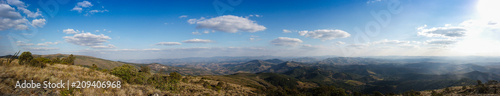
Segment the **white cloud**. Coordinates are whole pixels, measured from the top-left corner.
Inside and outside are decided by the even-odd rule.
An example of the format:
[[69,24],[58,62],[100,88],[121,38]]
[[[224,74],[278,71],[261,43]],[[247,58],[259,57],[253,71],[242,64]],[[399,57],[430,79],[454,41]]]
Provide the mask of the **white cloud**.
[[78,11],[80,13],[85,12],[85,14],[83,15],[88,16],[96,13],[100,13],[109,12],[106,8],[105,10],[103,5],[101,8],[102,9],[93,9],[90,7],[94,6],[91,2],[87,1],[81,1],[83,2],[78,2],[75,6],[75,7],[70,10],[73,11]]
[[22,48],[25,50],[32,51],[46,51],[57,50],[60,48],[46,47],[30,47],[26,48]]
[[34,19],[32,22],[32,26],[39,27],[43,27],[46,23],[45,24],[46,20],[44,19]]
[[103,10],[91,10],[86,14],[85,15],[87,16],[92,14],[99,13],[109,12],[109,11],[105,9]]
[[90,3],[92,2],[85,1],[81,1],[83,2],[79,2],[78,1],[77,6],[82,7],[84,8],[94,6]]
[[182,15],[177,18],[187,18],[189,16],[186,15]]
[[203,34],[204,33],[206,34],[211,33],[207,30],[204,30]]
[[190,19],[189,18],[188,23],[192,24],[196,24],[198,26],[195,28],[205,28],[219,31],[231,33],[234,33],[242,31],[249,32],[253,32],[262,31],[266,29],[266,27],[259,25],[254,21],[250,20],[247,18],[240,17],[232,15],[223,15],[225,16],[221,16],[208,19],[203,18],[203,17],[199,19]]
[[17,46],[31,46],[35,44],[31,43],[27,43],[23,41],[17,41],[16,44],[17,42]]
[[98,49],[110,49],[115,48],[117,47],[111,44],[106,45],[108,46],[101,45],[97,46],[91,46],[91,48]]
[[427,44],[436,45],[449,45],[457,43],[458,41],[450,39],[430,39],[432,40],[427,40],[426,42]]
[[76,6],[70,11],[75,11],[82,12],[83,9],[80,7]]
[[181,45],[181,43],[179,42],[160,42],[154,45],[163,45],[167,46],[176,45]]
[[341,45],[345,44],[345,42],[339,41],[335,42],[336,45]]
[[[29,29],[28,27],[28,23],[30,23],[28,19],[26,19],[26,16],[28,17],[32,18],[43,17],[40,12],[37,8],[37,12],[33,12],[27,9],[28,6],[23,2],[18,0],[6,0],[6,2],[4,1],[0,1],[0,31],[6,30],[12,28],[18,30],[25,30]],[[31,22],[34,23],[30,26],[39,27],[43,27],[44,24],[45,26],[45,19],[41,18],[42,19],[35,19]],[[18,11],[17,11],[11,6],[16,6]],[[27,16],[22,15],[18,12],[23,12],[23,13]]]
[[55,45],[61,43],[59,42],[47,42],[43,43],[39,43],[36,45],[41,46]]
[[86,1],[81,1],[83,2],[78,2],[76,5],[71,11],[75,11],[82,12],[83,8],[87,8],[92,6],[94,5],[90,3],[92,2]]
[[81,32],[79,30],[69,29],[70,28],[63,30],[64,33],[69,34],[76,34]]
[[28,26],[25,24],[29,21],[27,19],[23,18],[19,12],[16,12],[14,8],[9,5],[5,4],[0,4],[0,31],[1,31],[13,28],[17,30],[24,30],[28,29]]
[[108,36],[106,36],[102,34],[98,35],[97,35],[90,33],[78,33],[80,34],[76,34],[73,36],[68,36],[62,37],[66,40],[65,41],[76,45],[87,46],[99,46],[103,44],[105,42],[109,42],[106,40],[112,39]]
[[448,25],[444,27],[437,27],[426,29],[425,30],[426,25],[422,26],[424,27],[420,27],[416,29],[419,30],[418,35],[422,36],[431,37],[439,37],[450,38],[463,37],[465,36],[467,31],[466,28],[462,27],[454,27],[450,25]]
[[329,40],[341,38],[345,38],[350,36],[350,34],[342,30],[337,30],[339,29],[335,30],[321,29],[320,30],[308,31],[307,30],[301,31],[300,30],[299,35],[312,38],[316,39]]
[[192,32],[193,35],[201,35],[201,32],[200,34],[197,30],[196,32]]
[[209,43],[214,42],[212,40],[204,39],[189,39],[191,40],[187,40],[181,41],[184,43]]
[[8,4],[20,7],[26,7],[24,2],[23,2],[19,0],[7,0],[7,2]]
[[303,41],[297,38],[282,37],[278,37],[278,38],[271,41],[271,44],[278,46],[295,46],[300,45]]
[[351,44],[349,45],[346,46],[348,47],[360,49],[365,48],[369,46],[369,44]]
[[18,7],[18,9],[23,11],[23,13],[27,15],[27,16],[32,18],[36,18],[40,16],[42,16],[42,15],[39,9],[37,9],[37,12],[33,12],[27,9],[22,7]]
[[291,33],[292,31],[285,29],[281,30],[284,32],[282,33]]
[[369,0],[365,3],[369,4],[372,3],[381,2],[383,0]]
[[409,41],[405,41],[395,40],[391,40],[383,39],[385,40],[377,41],[373,42],[373,44],[407,44],[411,42]]

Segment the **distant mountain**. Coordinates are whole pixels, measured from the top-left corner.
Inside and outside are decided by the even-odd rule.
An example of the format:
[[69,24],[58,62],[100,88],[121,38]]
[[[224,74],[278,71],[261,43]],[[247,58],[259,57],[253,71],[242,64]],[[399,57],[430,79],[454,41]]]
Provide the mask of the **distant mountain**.
[[152,64],[148,64],[138,65],[141,66],[148,66],[152,70],[158,73],[163,73],[167,74],[173,72],[177,72],[183,75],[219,75],[215,73],[210,71],[197,69],[188,68],[178,67],[169,66],[155,63]]
[[266,70],[267,70],[273,65],[275,65],[275,63],[268,62],[261,60],[254,60],[240,64],[228,67],[228,69],[234,72],[238,72],[255,73],[260,72]]
[[337,65],[360,65],[373,64],[377,64],[386,62],[388,62],[380,59],[365,58],[357,57],[336,57],[334,58],[329,58],[322,60],[316,63],[320,64],[324,64]]

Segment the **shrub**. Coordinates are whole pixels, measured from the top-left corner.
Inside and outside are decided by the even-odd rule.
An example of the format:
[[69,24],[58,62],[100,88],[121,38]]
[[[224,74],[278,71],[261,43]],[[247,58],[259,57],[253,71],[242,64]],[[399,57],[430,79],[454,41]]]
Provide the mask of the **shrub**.
[[181,78],[182,80],[182,75],[176,72],[173,72],[169,74],[170,76],[169,75],[170,79],[171,79],[179,81]]
[[42,68],[46,67],[46,63],[45,65],[44,61],[47,62],[49,62],[45,60],[49,60],[48,59],[41,57],[37,57],[39,58],[33,59],[30,60],[29,65],[36,67],[41,67]]
[[74,65],[75,56],[74,58],[73,54],[70,54],[67,59],[66,59],[68,64],[70,65]]
[[96,64],[92,64],[92,69],[97,70],[98,70],[98,68]]
[[27,51],[25,52],[23,52],[19,57],[19,61],[17,62],[21,65],[23,65],[30,62],[33,58],[32,54],[30,53],[32,52]]
[[137,70],[135,67],[127,64],[121,66],[120,67],[116,67],[111,70],[111,74],[115,75],[121,78],[129,83],[132,83],[133,79],[136,75],[138,71]]
[[150,73],[150,69],[151,70],[149,67],[145,66],[141,66],[140,69],[141,67],[140,72],[146,73]]

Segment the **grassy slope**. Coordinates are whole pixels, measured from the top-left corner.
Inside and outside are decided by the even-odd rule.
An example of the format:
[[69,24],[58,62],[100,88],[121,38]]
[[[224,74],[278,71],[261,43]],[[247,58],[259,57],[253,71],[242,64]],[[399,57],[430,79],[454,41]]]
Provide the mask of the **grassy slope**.
[[[32,80],[38,83],[43,83],[43,81],[47,81],[54,82],[62,80],[78,81],[122,81],[120,78],[105,72],[98,71],[75,65],[70,65],[56,64],[52,65],[48,64],[47,68],[41,68],[24,65],[18,65],[16,60],[11,63],[12,64],[6,65],[0,64],[0,95],[62,95],[60,91],[67,92],[69,91],[65,89],[47,89],[41,88],[29,89],[13,88],[18,80]],[[119,89],[104,89],[100,88],[76,89],[69,93],[76,95],[99,95],[103,96],[112,95],[124,96],[128,95],[137,96],[149,95],[158,93],[160,95],[193,95],[197,96],[206,94],[211,95],[259,95],[252,91],[253,88],[243,86],[232,83],[225,83],[232,88],[219,91],[203,87],[203,85],[194,82],[200,81],[202,77],[184,77],[189,78],[188,82],[180,82],[177,87],[178,87],[178,91],[166,90],[159,90],[149,85],[131,84],[122,83],[122,87]],[[217,85],[220,81],[205,79],[212,85]]]
[[[22,80],[33,80],[34,82],[41,83],[44,81],[56,82],[61,80],[66,81],[66,80],[75,81],[79,80],[80,81],[84,80],[93,81],[121,81],[121,79],[113,75],[93,70],[83,67],[71,65],[65,65],[59,64],[49,65],[45,68],[40,68],[23,65],[12,64],[8,66],[0,66],[0,94],[3,95],[60,95],[61,91],[69,91],[65,89],[48,89],[40,88],[30,89],[14,88],[17,81]],[[144,95],[156,93],[161,93],[161,91],[153,88],[149,86],[138,85],[134,85],[126,84],[122,83],[122,87],[119,89],[105,89],[99,88],[79,89],[75,89],[71,94],[80,95],[84,94],[87,95]],[[17,60],[13,62],[12,63],[17,62]]]
[[[121,66],[128,63],[126,63],[120,62],[108,60],[103,59],[94,57],[79,55],[73,55],[76,57],[75,60],[75,65],[79,65],[92,66],[92,64],[96,64],[99,68],[107,69],[111,69],[115,67]],[[52,58],[59,57],[57,58],[66,57],[70,56],[67,54],[52,54],[50,55],[42,55],[42,57],[48,58]]]

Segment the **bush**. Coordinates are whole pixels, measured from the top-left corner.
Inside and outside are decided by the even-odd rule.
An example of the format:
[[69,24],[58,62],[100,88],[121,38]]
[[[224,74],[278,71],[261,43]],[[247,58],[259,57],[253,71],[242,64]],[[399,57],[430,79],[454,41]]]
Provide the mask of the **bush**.
[[181,78],[182,80],[182,75],[176,72],[173,72],[169,74],[170,76],[169,75],[170,79],[171,79],[179,81]]
[[140,72],[146,73],[150,73],[150,69],[151,70],[149,67],[145,66],[141,66],[140,69],[141,67]]
[[40,67],[43,68],[47,66],[44,62],[44,60],[48,60],[47,59],[42,57],[37,57],[39,58],[33,59],[30,60],[29,65],[36,67]]
[[136,75],[137,75],[138,71],[135,67],[127,64],[123,65],[119,67],[116,67],[111,70],[111,74],[115,75],[121,78],[127,82],[129,83],[133,83],[133,80]]
[[32,54],[30,53],[32,52],[27,51],[25,52],[23,52],[19,57],[19,61],[17,62],[21,65],[23,65],[29,63],[33,58]]

